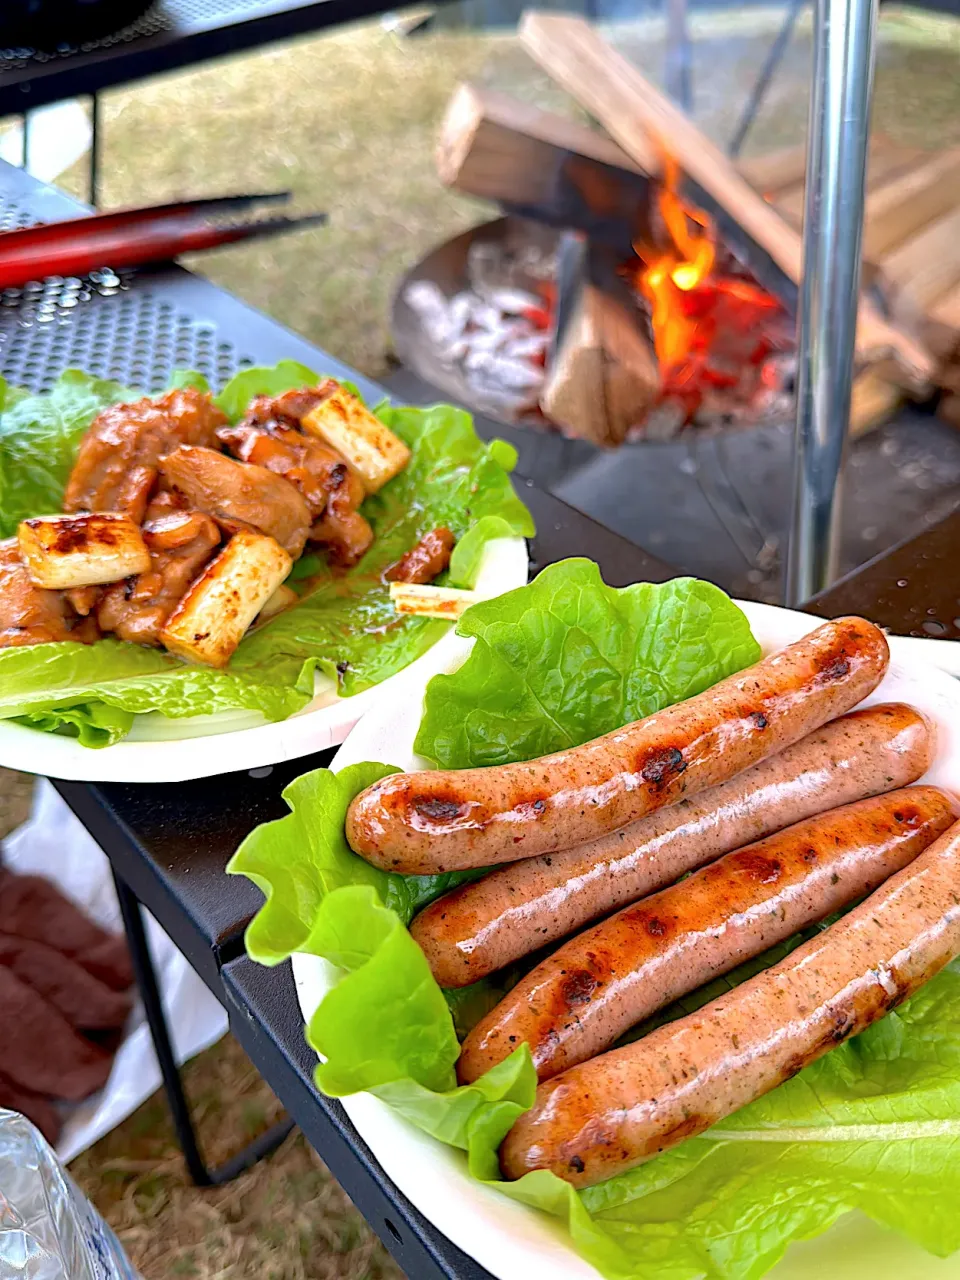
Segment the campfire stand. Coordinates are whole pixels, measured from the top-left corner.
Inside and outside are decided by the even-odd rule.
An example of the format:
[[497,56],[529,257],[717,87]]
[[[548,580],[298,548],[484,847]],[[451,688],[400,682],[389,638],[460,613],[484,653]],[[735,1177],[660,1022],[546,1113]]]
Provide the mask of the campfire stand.
[[799,325],[794,507],[787,562],[786,604],[795,606],[827,587],[836,576],[840,482],[850,409],[857,320],[870,105],[873,77],[877,0],[816,0]]

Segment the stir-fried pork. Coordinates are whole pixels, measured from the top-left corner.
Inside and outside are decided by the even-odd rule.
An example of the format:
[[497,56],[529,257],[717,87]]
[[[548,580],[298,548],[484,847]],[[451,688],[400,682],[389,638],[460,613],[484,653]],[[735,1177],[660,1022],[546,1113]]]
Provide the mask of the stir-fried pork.
[[344,462],[330,474],[333,487],[329,488],[327,506],[321,518],[315,522],[310,532],[310,541],[326,546],[331,560],[340,566],[347,567],[357,562],[372,543],[374,535],[370,525],[357,509],[365,496],[362,482],[352,470]]
[[221,535],[215,521],[208,515],[194,511],[161,510],[158,515],[143,526],[143,537],[151,555],[151,569],[145,573],[110,586],[104,591],[97,608],[98,621],[103,631],[114,632],[120,639],[140,644],[159,645],[160,633],[168,618],[219,544]]
[[338,384],[328,380],[316,388],[293,390],[277,397],[261,396],[253,400],[242,424],[218,430],[218,437],[236,456],[281,474],[300,489],[309,505],[314,523],[310,533],[310,540],[327,547],[331,560],[344,567],[355,564],[373,541],[373,530],[358,510],[366,495],[362,480],[348,466],[340,454],[314,436],[307,435],[297,429],[305,416],[330,396]]
[[216,436],[237,458],[264,467],[282,476],[297,487],[307,502],[312,520],[316,520],[325,511],[330,491],[339,487],[345,463],[339,455],[316,439],[307,436],[295,428],[276,420],[261,426],[246,421],[238,425],[219,429]]
[[112,406],[101,412],[84,435],[65,493],[64,510],[69,513],[80,511],[121,512],[141,523],[157,476],[159,459],[182,444],[215,445],[215,430],[226,422],[225,415],[214,405],[209,395],[190,389],[174,390],[156,400],[145,399],[129,404]]
[[395,564],[384,575],[388,581],[422,584],[430,583],[447,568],[456,539],[452,532],[443,526],[427,533]]
[[277,397],[263,396],[255,397],[249,407],[245,421],[255,425],[266,425],[278,422],[298,426],[304,417],[330,394],[328,390],[321,388],[293,389]]
[[17,539],[13,538],[0,543],[0,647],[27,645],[52,641],[76,640],[90,642],[97,638],[96,627],[92,620],[80,621],[61,592],[36,587],[20,557]]
[[182,446],[162,459],[160,469],[164,482],[187,499],[189,505],[210,514],[229,531],[251,527],[272,536],[294,559],[301,554],[310,526],[310,511],[302,495],[294,485],[266,468],[232,459],[210,448]]

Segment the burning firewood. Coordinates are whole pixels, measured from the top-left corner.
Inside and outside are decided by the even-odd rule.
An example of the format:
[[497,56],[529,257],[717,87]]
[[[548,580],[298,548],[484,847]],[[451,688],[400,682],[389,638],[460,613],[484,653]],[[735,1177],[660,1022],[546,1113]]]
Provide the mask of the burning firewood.
[[621,444],[631,429],[641,424],[660,392],[660,374],[654,349],[641,330],[641,314],[624,281],[617,274],[615,257],[583,236],[568,236],[562,249],[559,276],[560,304],[554,350],[540,402],[544,413],[570,435],[586,439],[605,448]]
[[[605,126],[613,138],[639,163],[646,160],[652,138],[662,155],[673,155],[685,173],[703,189],[792,282],[800,282],[802,264],[801,235],[755,191],[719,148],[582,19],[555,14],[528,12],[519,32],[524,46],[537,62]],[[861,298],[857,332],[857,353],[863,363],[895,357],[897,378],[919,392],[929,387],[935,368],[930,354],[912,335],[886,321],[868,297]]]

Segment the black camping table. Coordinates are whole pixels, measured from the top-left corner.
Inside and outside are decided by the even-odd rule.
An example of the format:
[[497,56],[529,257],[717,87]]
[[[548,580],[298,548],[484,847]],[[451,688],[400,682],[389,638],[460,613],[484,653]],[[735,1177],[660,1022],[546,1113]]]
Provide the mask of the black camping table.
[[[151,911],[228,1012],[233,1033],[355,1203],[412,1280],[480,1280],[488,1274],[430,1224],[386,1177],[337,1102],[322,1098],[312,1085],[313,1055],[308,1051],[289,963],[267,970],[244,957],[243,930],[262,900],[252,883],[224,875],[224,866],[242,838],[256,825],[287,812],[280,793],[294,776],[330,761],[328,752],[274,766],[177,785],[56,783],[57,789],[110,858],[176,1127],[191,1174],[200,1185],[224,1181],[266,1153],[289,1131],[290,1121],[274,1128],[218,1170],[208,1169],[198,1149],[166,1031],[141,922],[141,904]],[[170,266],[124,278],[102,271],[96,281],[55,280],[21,291],[0,292],[0,372],[14,384],[42,390],[66,367],[74,364],[141,388],[160,389],[175,366],[197,368],[218,385],[244,366],[292,357],[321,372],[353,378],[369,398],[379,389],[320,350],[196,276]],[[960,605],[955,566],[960,560],[960,513],[920,538],[873,563],[810,604],[824,617],[855,611],[876,617],[894,631],[933,633],[960,637]],[[517,481],[539,529],[531,544],[532,571],[572,554],[592,557],[612,585],[669,578],[672,568],[524,480]],[[81,205],[0,162],[0,227],[73,216]]]

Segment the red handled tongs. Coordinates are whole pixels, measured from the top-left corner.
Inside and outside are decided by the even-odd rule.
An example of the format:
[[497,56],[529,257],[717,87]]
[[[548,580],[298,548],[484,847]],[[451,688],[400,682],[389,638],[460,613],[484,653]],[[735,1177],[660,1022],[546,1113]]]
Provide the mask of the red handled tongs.
[[278,216],[245,222],[231,221],[230,216],[259,202],[282,203],[290,198],[290,191],[255,195],[240,195],[197,200],[88,216],[0,233],[0,288],[14,288],[52,276],[84,276],[102,267],[127,268],[170,260],[179,254],[212,248],[244,240],[271,236],[293,229],[327,222],[326,213],[295,217]]

